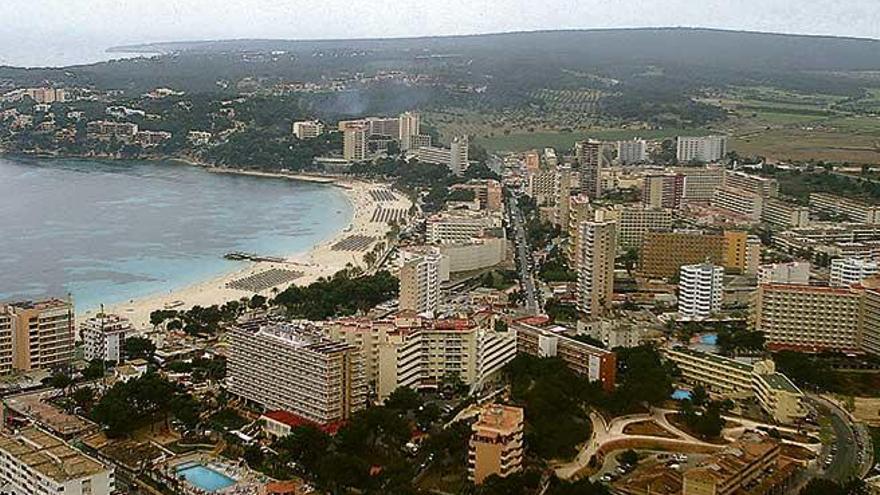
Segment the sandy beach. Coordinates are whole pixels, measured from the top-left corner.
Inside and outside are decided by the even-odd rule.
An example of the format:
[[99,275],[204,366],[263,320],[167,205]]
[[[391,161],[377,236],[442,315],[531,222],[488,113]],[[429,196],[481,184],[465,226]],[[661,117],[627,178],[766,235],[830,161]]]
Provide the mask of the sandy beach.
[[[251,262],[247,267],[189,286],[143,297],[124,303],[108,306],[106,310],[129,318],[138,330],[150,330],[149,316],[152,311],[159,309],[185,310],[197,305],[208,306],[252,296],[253,292],[229,288],[226,284],[273,269],[289,270],[303,273],[296,280],[265,289],[259,293],[270,298],[274,290],[281,291],[291,285],[308,285],[321,277],[333,275],[349,263],[366,268],[362,258],[377,242],[386,242],[385,237],[390,228],[386,222],[373,222],[374,211],[378,208],[408,210],[411,206],[409,199],[399,192],[394,193],[394,200],[377,201],[369,192],[378,189],[388,189],[388,185],[343,179],[331,180],[335,186],[341,188],[352,205],[354,213],[351,223],[332,238],[303,253],[290,253],[283,262]],[[373,237],[367,250],[355,251],[332,250],[332,246],[353,235]],[[284,174],[260,174],[289,179],[300,179],[296,176]],[[87,318],[97,310],[89,310],[78,318]]]

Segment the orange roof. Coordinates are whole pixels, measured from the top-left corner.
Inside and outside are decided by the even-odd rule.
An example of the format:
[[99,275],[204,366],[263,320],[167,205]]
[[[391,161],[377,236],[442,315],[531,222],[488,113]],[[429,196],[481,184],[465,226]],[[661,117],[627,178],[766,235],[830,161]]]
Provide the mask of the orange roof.
[[322,424],[317,423],[290,412],[282,410],[268,411],[263,416],[294,428],[301,426],[312,426],[328,434],[333,435],[337,433],[345,423],[343,421],[339,421]]

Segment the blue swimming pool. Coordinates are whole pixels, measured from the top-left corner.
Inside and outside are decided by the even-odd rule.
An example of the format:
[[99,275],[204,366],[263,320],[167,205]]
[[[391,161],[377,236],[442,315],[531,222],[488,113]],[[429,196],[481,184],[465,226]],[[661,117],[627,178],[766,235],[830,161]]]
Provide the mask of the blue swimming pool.
[[681,389],[677,389],[672,393],[671,398],[674,400],[686,400],[691,398],[691,392],[687,390]]
[[707,345],[717,345],[718,336],[714,333],[710,333],[708,334],[704,334],[700,336],[700,343]]
[[215,492],[229,487],[235,484],[235,480],[221,473],[200,464],[186,464],[177,468],[177,474],[184,477],[189,483],[196,487],[209,492]]

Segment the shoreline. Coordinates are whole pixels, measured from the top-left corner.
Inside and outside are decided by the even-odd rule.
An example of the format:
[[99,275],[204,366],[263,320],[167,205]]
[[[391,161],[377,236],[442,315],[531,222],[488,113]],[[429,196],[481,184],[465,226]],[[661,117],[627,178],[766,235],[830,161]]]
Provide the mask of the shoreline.
[[[354,179],[335,179],[326,185],[338,186],[351,205],[353,212],[350,222],[333,236],[303,252],[289,253],[283,262],[257,261],[248,263],[247,267],[235,269],[217,276],[165,292],[149,294],[124,302],[105,306],[105,311],[129,318],[137,331],[148,331],[154,329],[149,321],[150,312],[161,309],[187,310],[194,306],[206,307],[259,294],[268,297],[293,285],[308,285],[323,277],[330,276],[345,268],[347,264],[364,267],[363,258],[369,249],[362,251],[334,251],[331,246],[352,235],[363,235],[375,238],[369,246],[370,250],[379,242],[385,242],[385,236],[390,229],[387,223],[371,222],[374,209],[381,205],[388,208],[404,208],[408,210],[411,204],[406,196],[397,192],[395,202],[379,202],[371,197],[370,190],[377,188],[391,188],[388,184],[370,182]],[[227,287],[231,282],[267,271],[273,269],[293,270],[302,274],[295,279],[266,289],[256,293]],[[100,308],[93,308],[83,312],[79,318],[87,318],[97,313]],[[270,172],[259,176],[274,177]],[[282,178],[292,179],[281,174]]]

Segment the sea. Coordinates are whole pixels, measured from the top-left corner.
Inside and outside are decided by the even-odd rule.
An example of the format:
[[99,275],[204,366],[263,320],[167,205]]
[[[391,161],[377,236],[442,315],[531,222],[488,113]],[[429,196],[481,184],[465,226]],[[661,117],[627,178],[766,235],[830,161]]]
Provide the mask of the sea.
[[276,178],[213,173],[205,169],[169,161],[119,161],[113,160],[13,158],[0,156],[0,301],[72,296],[78,312],[190,285],[244,267],[246,262],[224,260],[225,253],[241,251],[270,256],[288,256],[304,252],[336,235],[351,223],[354,209],[342,191],[336,186]]

